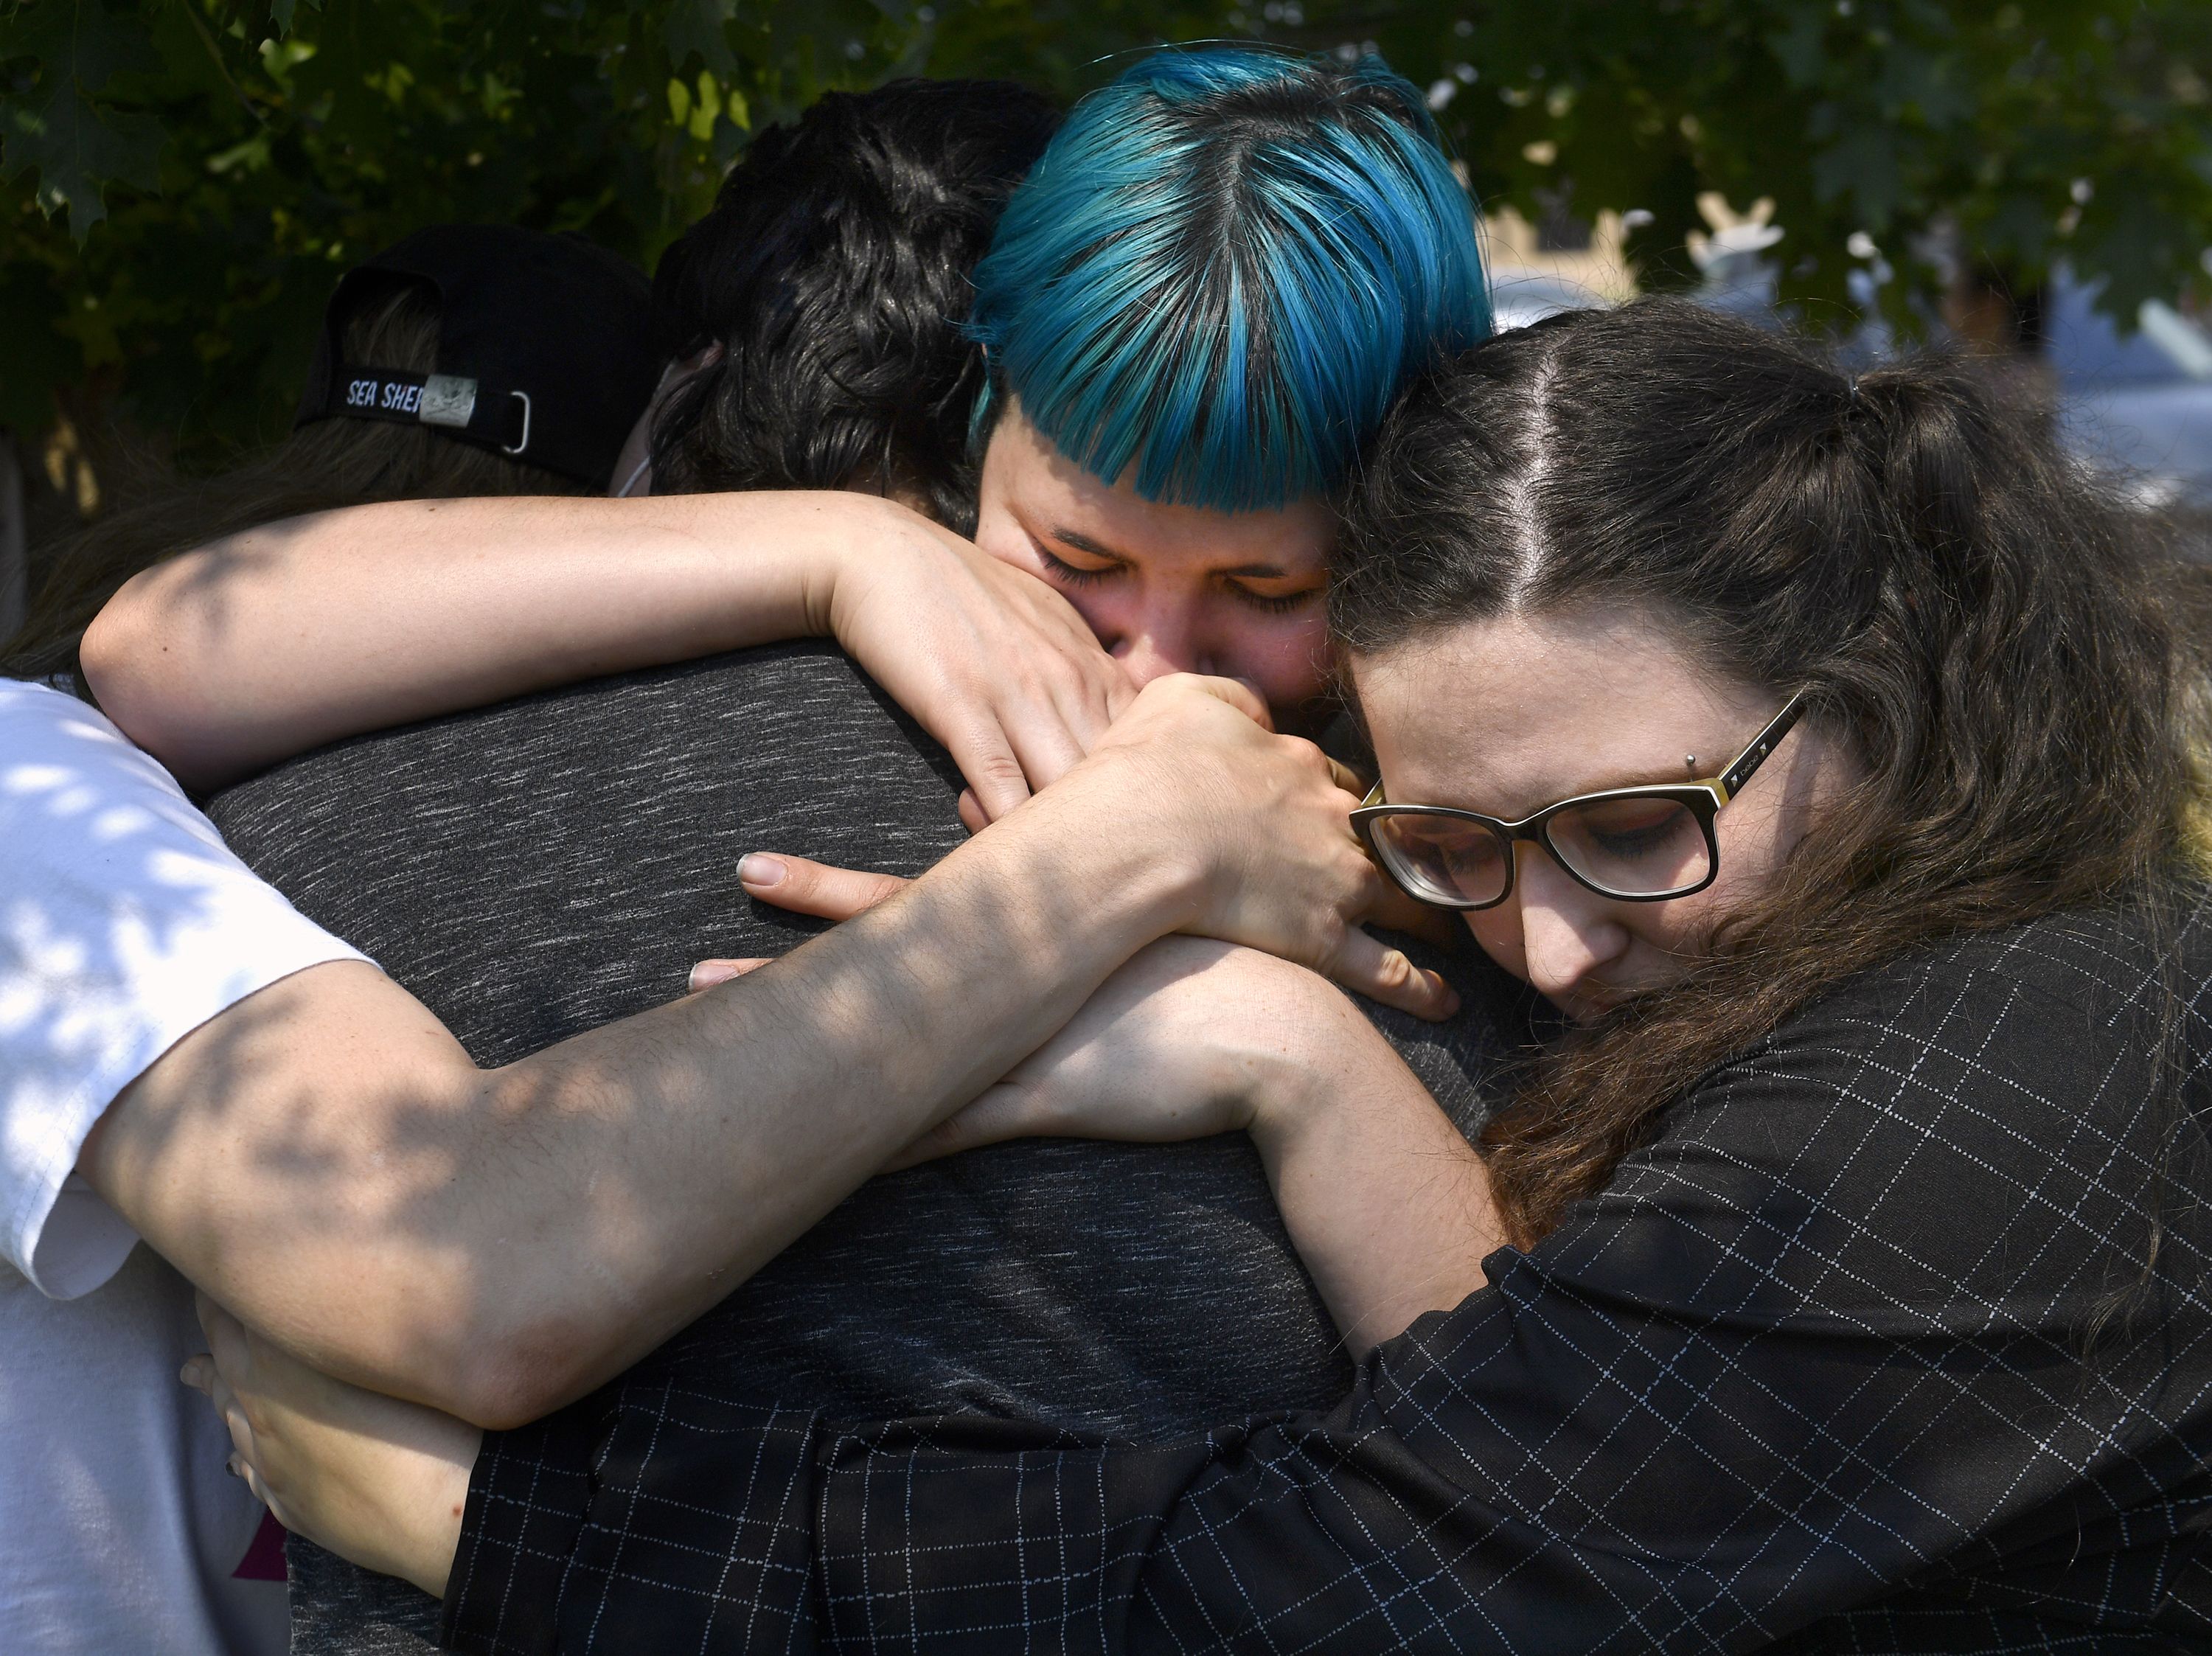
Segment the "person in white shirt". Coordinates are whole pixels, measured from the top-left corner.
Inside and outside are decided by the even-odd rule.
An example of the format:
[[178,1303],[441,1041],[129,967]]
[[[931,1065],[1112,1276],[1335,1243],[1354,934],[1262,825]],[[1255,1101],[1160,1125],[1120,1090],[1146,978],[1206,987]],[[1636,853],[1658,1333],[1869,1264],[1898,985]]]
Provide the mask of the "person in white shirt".
[[[88,703],[34,680],[72,676],[82,625],[124,577],[208,532],[295,511],[388,497],[597,492],[650,388],[650,373],[635,373],[543,427],[548,440],[519,459],[507,440],[386,419],[330,418],[313,391],[298,429],[267,455],[209,482],[160,488],[87,529],[57,559],[27,624],[9,643],[0,691],[0,1653],[192,1653],[281,1652],[288,1641],[282,1535],[225,1465],[228,1449],[175,1381],[180,1363],[203,1347],[187,1284],[76,1171],[82,1146],[114,1099],[185,1036],[302,968],[362,959],[246,870],[167,773]],[[643,277],[583,242],[493,227],[450,227],[415,238],[349,271],[329,307],[316,377],[328,402],[339,363],[404,386],[440,370],[479,371],[448,351],[453,321],[505,304],[496,342],[555,369],[586,370],[645,351],[650,300]],[[592,325],[547,306],[563,294]]]
[[264,1513],[242,1482],[227,1474],[228,1436],[174,1382],[178,1368],[203,1345],[187,1286],[74,1171],[85,1137],[117,1095],[182,1037],[258,991],[311,966],[362,958],[247,872],[167,774],[86,703],[43,685],[0,680],[0,1522],[9,1538],[0,1577],[0,1650],[51,1655],[283,1651],[288,1626],[282,1569],[246,1568]]

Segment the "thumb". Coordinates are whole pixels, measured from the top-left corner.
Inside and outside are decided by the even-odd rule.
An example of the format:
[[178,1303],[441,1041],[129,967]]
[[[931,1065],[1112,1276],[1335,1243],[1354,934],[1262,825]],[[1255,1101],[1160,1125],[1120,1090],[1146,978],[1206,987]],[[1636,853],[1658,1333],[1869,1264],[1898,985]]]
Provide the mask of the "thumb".
[[752,897],[792,912],[842,921],[871,908],[903,889],[909,882],[895,876],[849,870],[777,853],[754,852],[739,860],[738,873],[741,886]]
[[1273,731],[1274,724],[1267,703],[1255,682],[1248,679],[1199,675],[1188,675],[1190,688],[1219,700],[1240,712],[1266,730]]
[[1343,986],[1376,1001],[1430,1022],[1442,1022],[1457,1013],[1461,1004],[1456,992],[1437,974],[1416,967],[1403,953],[1383,943],[1357,925],[1346,934],[1334,960],[1325,964],[1325,974]]

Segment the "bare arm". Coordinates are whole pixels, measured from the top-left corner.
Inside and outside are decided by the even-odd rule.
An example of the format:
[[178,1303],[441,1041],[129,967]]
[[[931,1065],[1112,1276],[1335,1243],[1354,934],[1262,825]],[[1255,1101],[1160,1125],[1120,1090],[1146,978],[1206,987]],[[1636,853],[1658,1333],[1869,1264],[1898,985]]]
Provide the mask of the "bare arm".
[[[1174,937],[1152,944],[1112,976],[1083,1010],[1010,1077],[896,1156],[898,1164],[1036,1133],[1168,1141],[1248,1128],[1260,1149],[1291,1236],[1355,1357],[1431,1311],[1448,1309],[1485,1284],[1480,1260],[1500,1242],[1481,1162],[1365,1017],[1319,978],[1272,957],[1208,941]],[[436,1596],[444,1593],[481,1435],[464,1421],[326,1378],[216,1307],[202,1305],[214,1357],[194,1359],[185,1378],[210,1395],[231,1430],[240,1470],[286,1526],[372,1568],[407,1578]]]
[[298,974],[242,1002],[173,1047],[112,1105],[79,1164],[104,1197],[185,1274],[283,1344],[333,1374],[493,1425],[532,1419],[624,1368],[734,1287],[932,1122],[978,1092],[1050,1033],[1127,955],[1176,922],[1189,893],[1160,859],[1093,850],[1099,878],[1062,866],[1048,834],[1018,834],[1012,823],[962,848],[896,901],[799,949],[774,969],[580,1036],[504,1069],[480,1072],[420,1003],[367,967],[337,963]]
[[1422,1313],[1450,1308],[1487,1283],[1481,1261],[1504,1243],[1483,1162],[1372,1023],[1340,994],[1308,974],[1295,1034],[1255,1069],[1252,1136],[1265,1163],[1287,1229],[1355,1359],[1401,1332]]
[[[732,1288],[914,1137],[981,1091],[1064,1023],[1107,976],[1152,939],[1179,929],[1215,932],[1309,960],[1415,1010],[1437,1010],[1446,991],[1348,923],[1370,901],[1376,877],[1345,827],[1346,797],[1316,750],[1253,724],[1249,693],[1216,680],[1156,682],[1078,770],[883,905],[753,976],[572,1040],[506,1069],[480,1074],[423,1007],[365,967],[319,967],[251,997],[177,1045],[112,1104],[80,1164],[109,1203],[189,1277],[257,1327],[331,1374],[489,1424],[530,1420],[622,1368]],[[1264,808],[1273,830],[1265,843],[1218,825]]]
[[[1490,1231],[1480,1168],[1416,1082],[1340,994],[1283,960],[1194,936],[1124,949],[1176,929],[1265,943],[1437,1016],[1449,1009],[1445,992],[1389,950],[1346,946],[1375,883],[1344,822],[1348,803],[1316,752],[1229,719],[1182,680],[1155,684],[1079,771],[909,887],[864,891],[878,906],[777,962],[678,1006],[741,1007],[748,990],[777,986],[790,998],[750,1004],[765,1040],[782,1011],[810,1028],[823,992],[845,1009],[828,1073],[856,1096],[887,1089],[855,1131],[808,1110],[822,1072],[782,1091],[808,1155],[838,1154],[840,1180],[865,1174],[851,1163],[896,1152],[900,1161],[1033,1132],[1172,1140],[1249,1126],[1260,1140],[1297,1238],[1340,1321],[1361,1348],[1474,1286]],[[326,1378],[298,1358],[379,1387],[374,1369],[348,1372],[299,1337],[274,1344],[211,1311],[215,1363],[196,1360],[186,1377],[215,1397],[255,1488],[288,1523],[347,1556],[443,1592],[479,1437],[463,1420]],[[965,1110],[902,1103],[893,1054],[941,1067],[965,1051],[959,1089],[973,1093],[1005,1068],[1010,1048],[1032,1055]],[[644,1307],[659,1307],[652,1270],[577,1312],[580,1338]],[[493,1409],[447,1408],[499,1422],[540,1413],[576,1391],[574,1369],[562,1383],[496,1390]],[[526,1189],[567,1157],[557,1117],[549,1140],[491,1132],[487,1150],[544,1164],[520,1176]],[[665,1248],[658,1227],[680,1227],[684,1184],[666,1194],[635,1178],[644,1211],[629,1234]],[[672,1175],[714,1188],[749,1137],[737,1131]],[[449,1340],[467,1341],[480,1308],[463,1274],[452,1302],[432,1301]],[[404,1302],[386,1312],[381,1339],[410,1340],[420,1314]],[[872,965],[920,984],[856,996],[836,981],[867,982]],[[648,1120],[640,1145],[619,1144],[620,1162],[644,1168],[661,1131]],[[1375,1104],[1333,1126],[1318,1114],[1349,1097]],[[763,1155],[756,1171],[765,1187],[792,1174]],[[567,1244],[555,1236],[550,1265],[569,1269]],[[574,1202],[574,1177],[541,1188]],[[789,1198],[769,1187],[753,1219]],[[507,1344],[508,1362],[531,1354],[527,1339]],[[233,1296],[251,1322],[271,1324]]]
[[1155,943],[1121,968],[1078,1014],[1001,1082],[906,1149],[896,1166],[1022,1136],[1066,1136],[1161,1142],[1246,1129],[1261,1154],[1291,1239],[1355,1357],[1401,1332],[1422,1313],[1449,1308],[1486,1283],[1480,1261],[1503,1242],[1482,1162],[1370,1021],[1347,998],[1311,972],[1269,955],[1210,941],[1172,937]]
[[[1448,1309],[1486,1283],[1480,1261],[1500,1242],[1480,1162],[1362,1014],[1317,978],[1273,958],[1209,942],[1177,938],[1154,944],[1113,976],[1082,1012],[1005,1083],[928,1134],[902,1162],[1031,1133],[1171,1140],[1248,1127],[1264,1158],[1291,1236],[1356,1357],[1429,1311]],[[185,1378],[210,1394],[232,1433],[241,1471],[286,1525],[354,1560],[444,1594],[481,1435],[460,1420],[337,1382],[298,1362],[216,1307],[202,1307],[213,1356],[188,1364]]]
[[613,500],[552,498],[386,502],[287,520],[237,534],[143,572],[124,587],[88,629],[82,654],[87,680],[109,717],[192,788],[206,790],[332,739],[586,678],[793,637],[834,634],[953,755],[991,817],[1073,765],[1130,696],[1130,688],[1060,595],[903,507],[873,496],[822,491]]

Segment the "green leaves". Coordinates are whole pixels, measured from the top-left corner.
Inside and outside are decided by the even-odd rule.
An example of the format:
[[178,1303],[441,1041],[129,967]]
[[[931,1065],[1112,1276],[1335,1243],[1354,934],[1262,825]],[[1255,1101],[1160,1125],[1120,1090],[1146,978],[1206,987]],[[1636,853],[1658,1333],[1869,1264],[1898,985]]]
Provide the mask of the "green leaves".
[[[498,220],[583,234],[644,268],[710,203],[723,171],[759,125],[791,116],[829,88],[867,86],[914,59],[928,27],[867,0],[810,0],[802,7],[701,0],[0,0],[0,392],[8,424],[33,428],[50,418],[57,391],[104,403],[144,430],[173,435],[185,461],[216,464],[287,426],[321,305],[347,264],[426,223]],[[683,86],[687,106],[672,120],[671,82]]]
[[677,0],[669,7],[662,33],[672,66],[680,68],[695,57],[702,62],[706,70],[719,77],[726,77],[736,66],[736,56],[729,43],[728,26],[737,13],[735,0]]
[[2179,0],[0,0],[0,422],[35,427],[63,388],[178,439],[186,458],[212,463],[284,426],[321,303],[346,264],[425,223],[471,218],[580,232],[644,267],[708,203],[724,170],[756,132],[834,88],[869,86],[893,73],[1010,76],[1073,98],[1160,39],[1256,39],[1314,52],[1373,43],[1417,86],[1448,88],[1437,117],[1481,200],[1545,215],[1639,209],[1630,246],[1647,286],[1686,281],[1700,191],[1775,202],[1784,296],[1810,317],[1845,320],[1862,232],[1898,270],[1883,302],[1904,323],[1924,313],[1941,273],[1915,252],[1942,225],[1968,255],[2031,284],[2060,259],[2106,282],[2100,303],[2130,320],[2141,299],[2212,286],[2212,4]]
[[33,0],[6,17],[5,56],[31,59],[37,70],[31,97],[0,102],[0,180],[34,174],[36,204],[48,215],[67,209],[72,234],[81,246],[106,214],[105,191],[110,183],[121,182],[149,191],[158,186],[158,163],[165,136],[161,123],[150,114],[118,110],[102,98],[118,76],[152,73],[161,66],[137,16],[111,15],[101,0]]
[[0,175],[10,179],[28,169],[37,174],[36,200],[46,212],[68,211],[72,235],[81,246],[94,225],[106,218],[106,186],[118,181],[150,191],[158,185],[158,161],[164,136],[159,122],[150,115],[104,112],[70,88],[63,88],[40,111],[10,108],[4,150],[0,150]]

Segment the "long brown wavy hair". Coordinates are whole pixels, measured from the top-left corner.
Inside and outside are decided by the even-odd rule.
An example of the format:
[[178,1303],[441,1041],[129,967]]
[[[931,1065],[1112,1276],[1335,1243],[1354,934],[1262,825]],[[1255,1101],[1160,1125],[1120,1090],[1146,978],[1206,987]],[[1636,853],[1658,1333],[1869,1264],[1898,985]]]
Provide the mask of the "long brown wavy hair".
[[[569,495],[593,492],[573,480],[455,440],[429,426],[329,418],[295,429],[269,452],[214,478],[189,480],[160,473],[126,482],[126,502],[78,532],[58,549],[21,626],[0,648],[0,675],[40,679],[76,676],[78,646],[85,628],[120,585],[147,567],[229,534],[304,513],[375,501],[502,494]],[[434,294],[425,287],[407,285],[362,307],[343,329],[345,360],[411,372],[435,371],[440,318]]]
[[1864,779],[1802,841],[1775,889],[1720,923],[1689,975],[1548,1045],[1483,1137],[1495,1198],[1517,1243],[1537,1240],[1652,1134],[1670,1101],[1832,985],[1930,938],[2003,927],[2070,907],[2122,901],[2156,909],[2202,819],[2203,666],[2155,540],[2054,443],[2047,420],[2000,399],[1966,362],[1929,355],[1848,375],[1810,344],[1676,301],[1650,300],[1612,312],[1566,315],[1478,346],[1414,389],[1382,432],[1352,496],[1330,612],[1346,650],[1368,656],[1464,622],[1605,603],[1637,605],[1726,676],[1784,695],[1806,690],[1814,719],[1852,747]]

